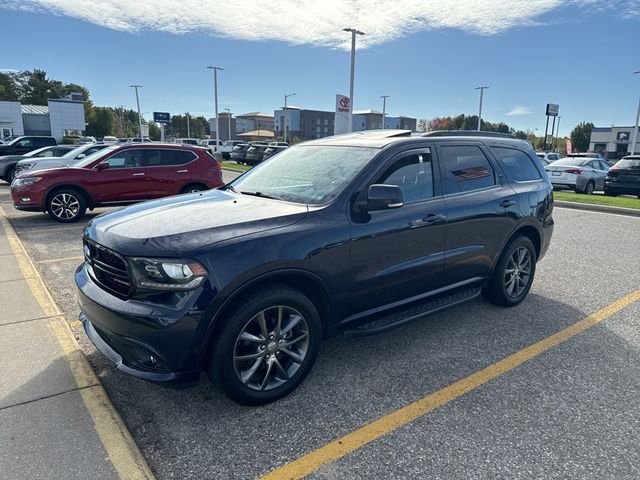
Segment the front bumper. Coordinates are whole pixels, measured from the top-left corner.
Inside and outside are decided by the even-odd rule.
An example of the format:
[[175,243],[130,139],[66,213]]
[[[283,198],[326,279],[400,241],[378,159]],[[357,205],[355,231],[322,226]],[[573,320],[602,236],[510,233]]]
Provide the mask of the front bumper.
[[41,189],[39,185],[35,186],[31,185],[27,186],[16,187],[12,184],[10,192],[15,208],[19,210],[28,211],[36,211],[40,212],[45,210],[44,203],[45,190]]
[[201,320],[204,313],[198,306],[198,297],[207,296],[201,289],[189,293],[178,308],[165,306],[132,299],[122,300],[105,291],[94,282],[88,270],[90,267],[83,263],[76,271],[75,278],[79,303],[81,311],[80,317],[87,335],[101,353],[116,365],[117,369],[130,375],[149,381],[173,387],[181,387],[196,383],[199,379],[201,371],[198,361],[201,345],[198,339],[205,338],[199,328],[206,327]]

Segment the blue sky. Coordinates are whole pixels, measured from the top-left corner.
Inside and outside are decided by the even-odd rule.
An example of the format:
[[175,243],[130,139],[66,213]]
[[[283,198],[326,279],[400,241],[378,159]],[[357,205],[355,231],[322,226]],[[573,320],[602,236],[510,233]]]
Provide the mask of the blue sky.
[[579,121],[593,121],[597,126],[633,125],[640,91],[640,76],[631,73],[640,69],[637,41],[640,28],[640,1],[549,0],[511,1],[432,0],[427,7],[405,0],[331,0],[316,3],[293,0],[266,0],[266,6],[251,8],[253,1],[237,0],[220,5],[202,0],[137,0],[102,0],[96,4],[86,0],[0,0],[0,29],[4,42],[0,69],[45,69],[51,78],[86,85],[96,105],[135,107],[135,95],[128,85],[141,83],[141,110],[213,115],[213,80],[205,65],[218,65],[226,69],[219,73],[219,109],[230,108],[234,114],[256,111],[272,112],[282,106],[284,93],[297,93],[289,102],[304,108],[332,110],[336,93],[349,93],[349,34],[340,30],[340,26],[354,26],[367,32],[356,58],[355,109],[382,109],[381,95],[389,95],[387,113],[422,118],[478,112],[478,85],[487,85],[482,118],[494,122],[503,121],[518,129],[538,129],[539,136],[545,129],[545,103],[560,103],[561,134],[567,134]]

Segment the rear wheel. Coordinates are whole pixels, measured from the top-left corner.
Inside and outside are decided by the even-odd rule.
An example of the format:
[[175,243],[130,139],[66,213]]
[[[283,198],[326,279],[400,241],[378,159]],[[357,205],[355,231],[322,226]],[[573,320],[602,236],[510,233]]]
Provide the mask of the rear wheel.
[[83,217],[86,211],[86,201],[83,195],[76,191],[71,189],[61,189],[50,194],[47,203],[47,211],[50,217],[59,222],[64,223],[71,223],[76,221]]
[[290,393],[302,382],[312,367],[318,352],[321,332],[320,318],[314,305],[303,293],[284,285],[274,285],[249,295],[225,318],[220,320],[225,323],[217,333],[207,368],[207,372],[215,384],[234,400],[242,404],[257,405],[269,403]]
[[510,241],[504,249],[487,286],[483,291],[483,295],[492,303],[503,306],[514,306],[520,303],[527,296],[533,281],[537,260],[535,248],[531,240],[525,236],[517,236]]

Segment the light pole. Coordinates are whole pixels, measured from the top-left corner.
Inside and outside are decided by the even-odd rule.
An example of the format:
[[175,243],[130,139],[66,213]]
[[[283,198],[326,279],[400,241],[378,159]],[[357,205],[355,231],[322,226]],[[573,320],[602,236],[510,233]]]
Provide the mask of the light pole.
[[382,123],[382,129],[385,129],[385,125],[386,107],[386,99],[390,96],[388,95],[384,95],[379,97],[383,99],[383,104]]
[[187,130],[187,138],[191,138],[190,135],[190,119],[189,112],[186,112]]
[[130,85],[130,88],[134,88],[136,97],[138,115],[139,131],[140,139],[141,143],[143,142],[142,127],[142,120],[140,108],[139,96],[138,92],[138,88],[142,88],[142,85]]
[[558,116],[557,119],[558,119],[556,132],[555,139],[552,146],[553,146],[554,151],[557,150],[557,146],[559,141],[559,132],[561,116]]
[[283,126],[282,124],[283,132],[283,142],[286,142],[287,140],[286,120],[288,119],[286,118],[287,112],[287,99],[292,96],[296,96],[296,93],[293,93],[289,94],[285,94],[284,99],[284,105]]
[[[634,155],[635,153],[636,144],[638,136],[638,128],[640,117],[640,99],[639,99],[635,125],[633,134],[632,139],[632,143],[630,155]],[[639,71],[635,71],[634,74],[640,74],[640,69]]]
[[356,35],[365,35],[365,33],[356,29],[352,28],[344,28],[343,31],[350,32],[352,35],[351,58],[350,83],[350,96],[349,111],[350,119],[349,132],[353,131],[353,118],[354,92],[354,82],[355,60]]
[[477,131],[481,131],[482,108],[483,104],[483,94],[484,90],[490,88],[487,86],[479,86],[481,87],[476,87],[476,90],[480,90],[480,98],[479,109],[478,122]]
[[213,70],[214,74],[214,102],[216,123],[215,152],[219,152],[219,125],[218,104],[217,81],[217,70],[224,70],[223,68],[216,66],[207,66],[206,68]]
[[229,108],[226,108],[223,110],[227,111],[228,115],[227,117],[228,123],[228,139],[230,142],[231,138],[231,113]]

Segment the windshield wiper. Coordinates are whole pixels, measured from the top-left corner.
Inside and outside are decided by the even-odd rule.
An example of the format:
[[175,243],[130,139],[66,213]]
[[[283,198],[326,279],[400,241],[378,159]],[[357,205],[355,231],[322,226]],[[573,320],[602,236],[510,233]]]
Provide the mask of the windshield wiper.
[[255,196],[263,198],[271,199],[280,200],[282,201],[283,199],[277,196],[263,193],[258,191],[253,192],[249,191],[242,191],[239,193],[246,195]]
[[230,190],[235,193],[239,193],[231,184],[227,184],[226,186],[225,184],[224,190]]

